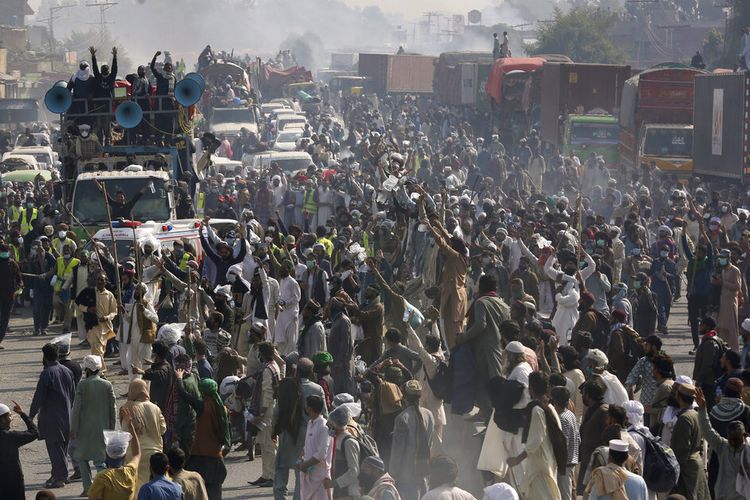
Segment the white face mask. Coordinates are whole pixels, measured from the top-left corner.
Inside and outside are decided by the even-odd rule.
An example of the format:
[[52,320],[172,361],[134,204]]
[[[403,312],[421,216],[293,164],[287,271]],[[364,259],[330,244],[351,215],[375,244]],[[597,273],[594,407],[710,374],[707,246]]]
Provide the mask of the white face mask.
[[65,239],[67,235],[67,232],[65,231],[59,231],[58,235],[60,239]]

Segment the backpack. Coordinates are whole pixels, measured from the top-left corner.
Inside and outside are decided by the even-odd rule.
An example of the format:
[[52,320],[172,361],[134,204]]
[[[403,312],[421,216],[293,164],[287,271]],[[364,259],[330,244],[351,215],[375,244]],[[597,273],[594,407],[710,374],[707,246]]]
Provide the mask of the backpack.
[[641,339],[637,332],[636,332],[626,325],[621,328],[621,334],[623,337],[624,354],[630,371],[634,367],[637,362],[644,354],[644,350],[642,345],[640,342]]
[[427,376],[427,381],[431,390],[436,397],[448,403],[450,402],[453,383],[453,375],[452,368],[446,360],[435,358],[437,363],[435,375],[432,377]]
[[680,468],[673,450],[663,443],[660,437],[655,437],[650,433],[645,433],[639,430],[634,431],[642,436],[645,444],[644,457],[644,464],[642,476],[650,490],[659,493],[668,493],[675,487],[678,481],[680,473]]
[[610,326],[609,321],[600,311],[593,311],[596,316],[596,324],[590,333],[592,336],[592,348],[600,349],[605,353],[608,349],[608,345],[610,334]]
[[342,451],[344,448],[345,444],[348,439],[355,439],[359,446],[359,463],[361,464],[368,457],[372,456],[379,457],[378,447],[374,439],[368,434],[362,433],[360,437],[358,438],[348,433],[347,435],[342,443]]

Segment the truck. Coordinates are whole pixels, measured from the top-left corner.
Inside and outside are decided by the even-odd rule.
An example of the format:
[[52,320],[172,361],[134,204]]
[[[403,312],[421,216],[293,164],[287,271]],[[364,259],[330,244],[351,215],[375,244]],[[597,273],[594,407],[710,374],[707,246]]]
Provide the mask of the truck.
[[556,147],[566,156],[575,155],[582,159],[593,154],[603,156],[608,165],[616,165],[619,161],[619,125],[616,116],[618,112],[624,83],[631,75],[630,66],[598,64],[545,62],[542,71],[541,96],[541,120],[540,135],[543,141]]
[[541,96],[541,71],[546,59],[539,57],[529,57],[525,58],[500,58],[495,61],[487,81],[486,90],[490,100],[492,123],[492,127],[498,130],[501,142],[508,145],[515,144],[526,135],[537,118]]
[[643,165],[654,165],[664,173],[677,175],[682,178],[689,177],[693,172],[692,152],[693,130],[694,78],[706,71],[675,63],[665,63],[646,70],[628,79],[623,89],[620,113],[620,154],[621,162],[626,169],[636,169]]
[[379,95],[392,94],[432,94],[436,57],[413,54],[384,54],[360,53],[358,61],[358,75],[371,78],[373,92]]
[[743,72],[699,75],[695,78],[694,113],[695,118],[693,148],[694,173],[703,177],[734,182],[750,183],[750,142],[748,138],[750,127],[750,77]]
[[435,63],[434,82],[434,95],[440,105],[459,106],[465,105],[472,106],[477,105],[479,99],[480,75],[480,66],[491,67],[494,60],[491,53],[479,52],[449,52],[440,54]]

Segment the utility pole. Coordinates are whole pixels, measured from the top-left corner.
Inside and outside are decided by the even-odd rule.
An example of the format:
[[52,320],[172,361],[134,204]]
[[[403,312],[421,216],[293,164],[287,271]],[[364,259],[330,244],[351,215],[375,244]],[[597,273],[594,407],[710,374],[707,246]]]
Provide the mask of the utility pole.
[[67,5],[62,5],[50,7],[50,13],[48,18],[40,20],[40,22],[46,22],[48,26],[49,48],[50,53],[53,54],[56,50],[56,41],[54,35],[54,21],[60,17],[59,12],[67,8],[74,7],[76,4],[65,4]]
[[98,1],[86,4],[87,7],[95,7],[99,8],[100,19],[98,23],[88,23],[91,24],[98,24],[99,28],[100,44],[102,44],[104,40],[104,34],[106,29],[106,25],[111,23],[107,22],[105,12],[119,3],[105,0],[103,1]]

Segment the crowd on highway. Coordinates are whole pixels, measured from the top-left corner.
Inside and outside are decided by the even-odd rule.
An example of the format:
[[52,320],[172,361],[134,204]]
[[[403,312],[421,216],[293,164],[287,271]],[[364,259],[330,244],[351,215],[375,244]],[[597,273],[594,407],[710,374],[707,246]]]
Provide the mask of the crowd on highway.
[[[227,452],[241,450],[262,463],[262,474],[247,487],[270,488],[274,498],[408,500],[485,499],[741,499],[750,497],[750,303],[747,284],[750,277],[750,195],[736,186],[712,186],[697,177],[681,180],[664,176],[651,165],[627,173],[599,157],[564,157],[543,146],[536,129],[515,144],[475,129],[465,116],[422,97],[346,96],[308,112],[293,149],[309,154],[309,163],[294,171],[273,160],[253,165],[252,157],[270,148],[280,130],[269,113],[256,132],[195,138],[196,157],[209,152],[194,199],[182,185],[179,210],[198,226],[198,240],[134,240],[127,255],[114,256],[111,245],[83,237],[54,181],[3,182],[0,191],[0,349],[7,334],[44,336],[43,367],[28,411],[10,401],[0,405],[0,490],[4,499],[25,499],[21,447],[38,438],[45,441],[51,468],[45,499],[72,481],[82,482],[82,497],[93,499],[221,499]],[[671,305],[686,299],[695,361],[692,373],[676,373],[670,353],[663,351]],[[468,422],[482,441],[480,454],[472,457],[443,445],[447,435],[464,432]],[[101,200],[116,214],[130,214],[139,197],[119,192]],[[459,467],[481,470],[485,488],[472,493],[459,486]],[[33,333],[7,329],[11,314],[31,309]],[[118,401],[111,380],[119,376],[131,381],[124,401]],[[81,360],[70,357],[76,342],[90,350]],[[222,159],[241,162],[230,172],[219,169]]]

